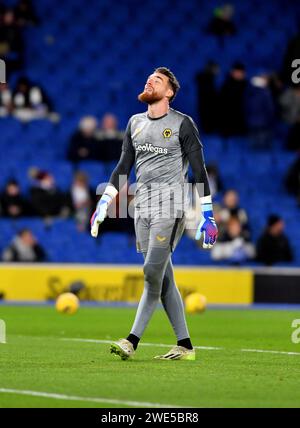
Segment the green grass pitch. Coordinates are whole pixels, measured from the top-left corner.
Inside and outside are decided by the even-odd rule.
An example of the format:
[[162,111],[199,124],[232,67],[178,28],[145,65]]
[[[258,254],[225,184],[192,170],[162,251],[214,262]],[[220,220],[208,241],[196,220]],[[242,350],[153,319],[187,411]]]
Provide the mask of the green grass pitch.
[[[217,350],[197,349],[197,361],[167,361],[153,360],[154,356],[165,352],[169,347],[140,346],[133,360],[123,361],[109,353],[109,344],[62,340],[70,338],[114,340],[127,335],[135,315],[135,308],[121,308],[81,307],[78,313],[72,316],[57,314],[53,307],[26,307],[0,306],[0,318],[7,323],[7,344],[0,344],[0,407],[135,407],[129,402],[144,403],[185,407],[300,407],[300,345],[291,342],[292,321],[300,317],[297,311],[208,309],[203,315],[187,316],[193,344],[198,346],[223,348]],[[174,345],[174,336],[163,310],[157,310],[141,342]],[[242,349],[283,351],[299,353],[294,355],[271,353],[243,352]],[[47,394],[44,396],[30,396],[32,391]],[[59,394],[54,397],[48,394]]]

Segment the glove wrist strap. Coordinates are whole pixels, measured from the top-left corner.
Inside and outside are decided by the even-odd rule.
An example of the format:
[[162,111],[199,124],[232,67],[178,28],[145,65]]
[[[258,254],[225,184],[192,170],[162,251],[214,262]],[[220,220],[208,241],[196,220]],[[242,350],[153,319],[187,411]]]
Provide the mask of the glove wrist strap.
[[210,195],[200,198],[201,203],[201,207],[202,213],[204,217],[207,216],[208,213],[210,217],[211,216],[213,215],[213,210],[212,199],[211,195]]
[[118,192],[118,191],[112,184],[108,184],[106,187],[103,195],[107,195],[111,197],[111,199],[115,198],[117,196]]
[[113,185],[109,184],[106,187],[104,192],[99,202],[98,203],[98,207],[96,208],[99,208],[103,203],[110,204],[111,201],[117,196],[118,192],[118,191]]

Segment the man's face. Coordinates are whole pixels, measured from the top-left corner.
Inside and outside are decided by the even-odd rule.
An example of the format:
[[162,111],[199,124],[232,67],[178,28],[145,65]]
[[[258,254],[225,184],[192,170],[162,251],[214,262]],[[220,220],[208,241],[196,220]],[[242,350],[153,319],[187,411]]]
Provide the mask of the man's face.
[[34,237],[32,233],[29,231],[27,231],[22,234],[22,240],[26,246],[32,247],[35,243],[36,242]]
[[224,203],[226,207],[230,209],[238,207],[237,206],[239,201],[238,200],[238,196],[236,192],[234,191],[229,191],[225,194],[224,199]]
[[144,90],[138,97],[139,100],[148,104],[152,104],[165,98],[169,98],[173,95],[173,91],[170,86],[168,77],[161,73],[155,72],[149,76],[147,80],[145,85]]
[[277,237],[275,236],[280,236],[284,231],[284,229],[285,225],[283,220],[280,220],[270,227],[270,233],[271,235]]
[[19,188],[16,184],[10,183],[9,185],[8,183],[7,190],[7,194],[10,196],[15,196],[19,195],[20,191],[19,192]]

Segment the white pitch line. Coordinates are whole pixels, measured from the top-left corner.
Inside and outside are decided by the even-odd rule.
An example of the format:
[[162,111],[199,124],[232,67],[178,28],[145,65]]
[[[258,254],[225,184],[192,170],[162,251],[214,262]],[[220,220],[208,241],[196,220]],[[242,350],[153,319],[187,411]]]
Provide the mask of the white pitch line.
[[106,404],[125,405],[131,407],[136,407],[159,408],[182,408],[182,406],[177,406],[168,404],[164,404],[147,402],[134,401],[111,399],[107,398],[91,397],[82,397],[62,394],[54,393],[48,393],[39,391],[21,390],[14,389],[0,388],[0,393],[14,394],[18,395],[22,395],[36,397],[48,398],[58,400],[71,401],[75,401],[92,402],[100,404]]
[[[88,339],[72,338],[63,338],[60,340],[66,341],[83,342],[90,343],[107,344],[111,344],[112,342],[113,341],[105,340]],[[169,347],[173,345],[168,344],[147,343],[143,342],[139,344],[139,346],[158,347]],[[225,348],[217,347],[210,347],[198,346],[194,346],[195,349],[210,350],[222,350]]]
[[[239,352],[243,352],[264,353],[278,354],[287,355],[293,355],[300,356],[300,352],[291,352],[285,351],[269,350],[247,349],[238,349]],[[113,341],[105,340],[88,339],[72,338],[63,338],[60,340],[66,341],[83,342],[90,343],[107,344],[111,344],[112,342]],[[169,347],[172,345],[168,344],[146,343],[142,343],[138,345],[140,346],[163,347]],[[222,350],[226,350],[226,348],[220,347],[212,347],[198,346],[194,346],[195,349],[210,350],[215,350],[219,351]],[[234,351],[236,351],[236,349],[231,349],[227,348],[227,350]]]
[[300,353],[296,352],[280,351],[270,350],[266,350],[248,349],[241,349],[241,352],[264,353],[276,354],[289,355],[295,355],[300,356]]

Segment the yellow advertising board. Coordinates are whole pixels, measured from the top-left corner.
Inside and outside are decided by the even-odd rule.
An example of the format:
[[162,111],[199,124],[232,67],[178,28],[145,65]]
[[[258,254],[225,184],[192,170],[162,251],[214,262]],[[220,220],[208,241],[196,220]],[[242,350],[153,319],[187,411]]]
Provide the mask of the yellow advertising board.
[[[106,265],[97,266],[93,265],[55,265],[49,264],[29,265],[7,265],[0,266],[0,294],[5,300],[16,301],[38,301],[53,300],[61,293],[69,289],[71,285],[80,283],[83,287],[80,296],[83,299],[95,301],[116,301],[137,302],[142,294],[143,286],[143,273],[142,266]],[[175,272],[176,281],[183,297],[194,291],[199,291],[207,297],[208,303],[215,304],[251,304],[253,300],[253,273],[249,270],[220,269],[185,267],[176,267]]]

